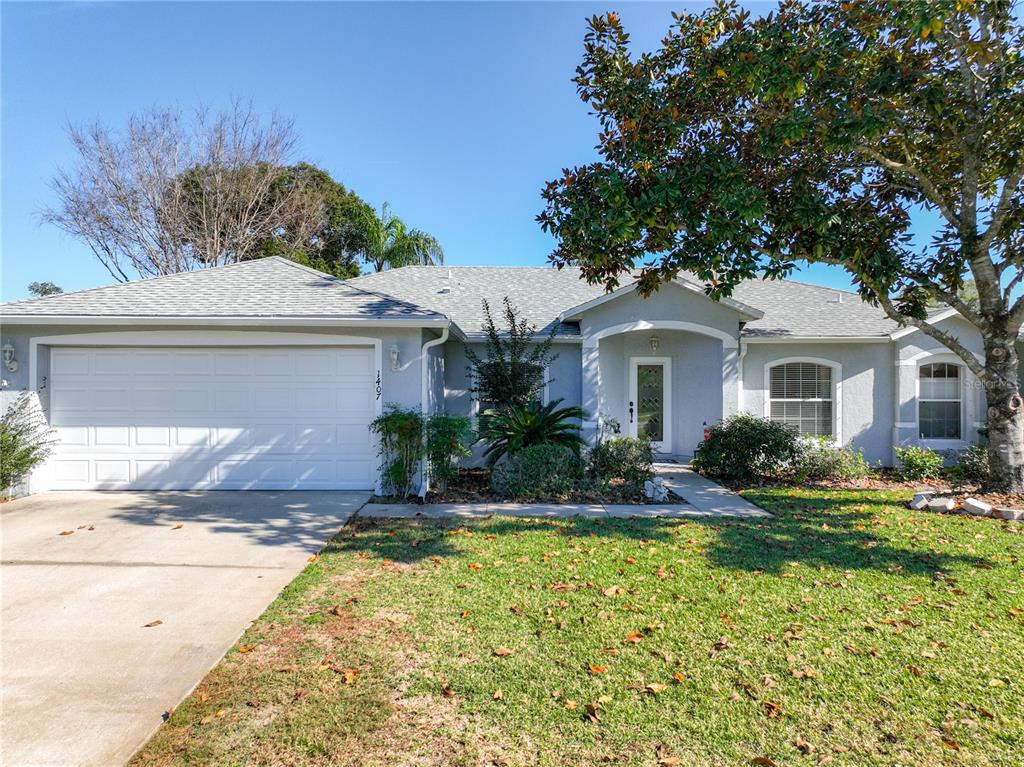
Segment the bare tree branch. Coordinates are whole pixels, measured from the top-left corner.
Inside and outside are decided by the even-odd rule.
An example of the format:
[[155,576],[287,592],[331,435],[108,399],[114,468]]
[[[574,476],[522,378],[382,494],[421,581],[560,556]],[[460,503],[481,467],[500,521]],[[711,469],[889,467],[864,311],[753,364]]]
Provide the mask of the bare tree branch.
[[44,211],[42,218],[84,241],[117,281],[160,275],[235,262],[254,257],[269,239],[286,235],[292,240],[285,246],[310,245],[309,238],[321,219],[322,203],[299,186],[280,183],[297,140],[292,124],[275,116],[262,121],[251,105],[235,103],[228,110],[214,114],[201,107],[189,118],[176,109],[157,109],[131,116],[124,131],[118,133],[99,123],[68,129],[79,160],[75,169],[60,171],[51,183],[60,205]]

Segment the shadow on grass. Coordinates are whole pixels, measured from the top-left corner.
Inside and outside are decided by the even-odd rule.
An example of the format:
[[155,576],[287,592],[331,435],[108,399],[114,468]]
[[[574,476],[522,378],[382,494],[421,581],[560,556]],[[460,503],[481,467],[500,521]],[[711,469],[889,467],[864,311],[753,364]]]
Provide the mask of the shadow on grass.
[[700,549],[711,565],[730,571],[781,573],[791,561],[814,568],[883,571],[892,574],[926,576],[958,567],[992,563],[980,557],[935,552],[923,544],[896,540],[893,533],[899,524],[880,515],[895,504],[870,493],[832,494],[826,492],[816,498],[752,496],[751,500],[764,502],[775,517],[752,519],[690,518],[684,520],[575,518],[545,519],[498,517],[477,520],[355,518],[330,545],[336,552],[361,553],[409,564],[431,558],[463,555],[458,543],[459,535],[520,536],[546,532],[567,538],[600,538],[673,543],[701,534]]

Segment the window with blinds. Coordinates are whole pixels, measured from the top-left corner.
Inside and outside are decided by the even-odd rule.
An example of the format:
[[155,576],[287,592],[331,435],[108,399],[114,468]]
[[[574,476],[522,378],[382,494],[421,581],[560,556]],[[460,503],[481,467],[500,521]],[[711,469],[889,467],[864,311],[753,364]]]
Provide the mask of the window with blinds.
[[833,436],[833,370],[828,366],[807,362],[793,362],[775,366],[770,369],[769,411],[771,420],[785,424],[801,435],[816,436]]
[[920,366],[919,373],[918,418],[920,439],[941,439],[960,440],[962,435],[960,366],[950,363],[931,363]]

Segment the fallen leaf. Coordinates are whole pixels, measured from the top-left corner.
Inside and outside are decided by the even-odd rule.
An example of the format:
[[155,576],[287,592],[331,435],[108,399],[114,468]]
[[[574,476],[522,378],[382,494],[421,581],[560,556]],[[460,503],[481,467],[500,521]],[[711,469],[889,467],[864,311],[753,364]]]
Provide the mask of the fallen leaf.
[[503,657],[511,655],[513,651],[507,648],[498,648],[493,651],[494,656]]
[[994,678],[989,681],[988,686],[991,687],[1000,687],[1005,686],[1005,682],[1001,679],[997,678]]
[[341,616],[343,613],[340,605],[336,605],[332,607],[330,613],[336,616]]
[[815,748],[798,733],[791,744],[804,755],[809,755],[815,753]]
[[239,647],[238,651],[240,654],[244,654],[252,652],[255,648],[255,645],[244,645]]
[[204,725],[208,724],[217,718],[223,718],[227,713],[226,709],[221,708],[213,714],[209,715],[205,717],[200,720],[200,724]]
[[178,523],[172,527],[172,530],[177,530],[183,528],[183,523]]
[[642,633],[638,632],[632,632],[626,636],[624,641],[630,643],[638,643],[642,641],[643,637]]
[[942,742],[948,749],[960,751],[960,746],[956,741],[946,738],[942,738]]
[[765,714],[770,718],[777,718],[781,715],[782,709],[781,705],[777,702],[767,701],[762,701],[762,706]]
[[492,696],[493,700],[503,700],[503,693],[500,688],[495,690]]
[[916,666],[911,664],[907,666],[907,670],[915,677],[921,677],[922,673],[921,669]]
[[588,668],[589,672],[593,675],[601,674],[606,671],[606,666],[600,665],[588,664]]
[[58,534],[61,536],[66,536],[74,534],[75,530],[67,530],[60,533]]
[[153,627],[158,626],[162,624],[162,620],[157,619],[146,624],[145,623],[143,627]]
[[446,684],[441,687],[441,692],[444,697],[449,698],[454,697],[455,693],[453,689]]
[[345,684],[351,684],[355,682],[359,675],[359,670],[354,668],[343,668],[341,671]]
[[625,589],[618,585],[614,585],[602,591],[602,593],[608,597],[612,597],[624,593]]
[[315,554],[308,557],[307,562],[311,563],[316,562],[319,558],[319,554]]
[[470,562],[468,565],[469,569],[476,571],[481,569],[482,565],[480,563],[476,562]]
[[653,694],[659,694],[663,692],[667,689],[667,685],[663,683],[650,683],[645,686],[644,691]]
[[754,757],[751,761],[751,765],[756,765],[759,767],[777,767],[776,762],[770,758],[766,756],[760,756]]

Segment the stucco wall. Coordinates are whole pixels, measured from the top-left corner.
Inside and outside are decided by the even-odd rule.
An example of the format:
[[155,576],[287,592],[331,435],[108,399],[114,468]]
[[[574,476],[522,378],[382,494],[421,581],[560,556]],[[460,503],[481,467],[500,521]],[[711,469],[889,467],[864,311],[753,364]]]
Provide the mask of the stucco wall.
[[851,441],[864,451],[865,459],[890,466],[892,458],[892,434],[894,415],[894,368],[892,343],[791,343],[745,343],[746,352],[742,359],[743,373],[742,410],[761,416],[766,415],[766,365],[788,358],[818,358],[841,365],[841,439],[845,444]]
[[[599,343],[599,366],[600,374],[599,407],[601,419],[614,418],[620,423],[622,435],[629,434],[630,359],[634,357],[666,357],[671,359],[671,384],[672,420],[671,454],[690,457],[703,436],[703,425],[720,420],[723,410],[723,395],[722,376],[723,350],[721,340],[688,332],[664,330],[625,333],[604,338]],[[657,351],[652,352],[650,342],[651,335],[657,335],[659,343]]]
[[586,312],[580,319],[581,334],[587,337],[605,329],[626,323],[664,321],[688,322],[714,329],[738,339],[739,331],[739,318],[735,310],[722,304],[712,301],[699,294],[673,284],[668,284],[648,298],[644,299],[634,292],[609,301]]
[[[580,350],[578,340],[558,341],[552,346],[553,359],[548,372],[548,400],[563,399],[563,406],[579,405],[581,401],[580,390]],[[465,352],[467,344],[457,341],[449,341],[444,348],[444,360],[446,388],[445,393],[446,411],[453,414],[472,415],[474,411],[473,398],[469,390],[470,384],[469,362]],[[486,344],[472,341],[469,345],[480,357],[486,357]]]
[[[897,413],[893,437],[895,445],[922,444],[936,449],[959,450],[980,439],[977,430],[985,425],[986,411],[985,392],[977,378],[966,367],[961,359],[936,340],[919,331],[896,340],[897,386],[895,407]],[[920,440],[917,399],[919,369],[921,365],[935,362],[947,362],[959,365],[961,370],[961,440],[936,441]],[[958,316],[938,323],[939,328],[950,333],[975,354],[983,357],[983,343],[980,335],[974,327]]]

